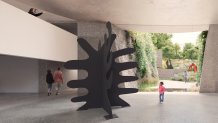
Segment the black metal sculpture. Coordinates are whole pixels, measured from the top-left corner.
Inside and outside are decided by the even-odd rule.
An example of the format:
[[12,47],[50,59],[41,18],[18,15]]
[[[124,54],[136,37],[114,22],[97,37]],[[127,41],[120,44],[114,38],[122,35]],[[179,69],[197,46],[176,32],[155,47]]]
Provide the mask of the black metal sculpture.
[[65,68],[70,69],[82,69],[88,71],[88,78],[81,80],[72,80],[67,83],[68,87],[73,88],[84,88],[88,89],[88,94],[84,96],[76,97],[71,99],[72,102],[79,102],[86,101],[86,104],[79,108],[78,110],[86,110],[90,108],[103,108],[109,115],[105,117],[108,119],[116,117],[114,114],[113,116],[111,106],[128,106],[130,105],[118,96],[122,94],[134,93],[138,91],[138,89],[132,88],[118,88],[118,84],[125,82],[134,81],[138,79],[137,77],[133,76],[121,76],[119,73],[124,70],[133,68],[137,66],[136,62],[116,63],[115,58],[123,55],[127,55],[134,52],[134,49],[128,48],[121,50],[113,52],[111,50],[112,45],[115,40],[116,36],[115,34],[112,34],[112,29],[109,21],[106,25],[108,32],[108,38],[105,33],[104,40],[105,40],[102,46],[99,43],[99,49],[96,51],[86,40],[82,38],[78,38],[78,42],[81,47],[86,51],[90,58],[83,60],[72,60],[65,63]]

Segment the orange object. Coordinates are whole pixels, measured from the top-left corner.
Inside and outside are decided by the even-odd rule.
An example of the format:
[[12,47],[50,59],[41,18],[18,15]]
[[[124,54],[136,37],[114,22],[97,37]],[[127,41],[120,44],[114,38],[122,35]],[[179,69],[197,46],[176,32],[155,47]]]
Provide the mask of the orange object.
[[193,71],[192,70],[196,73],[197,71],[197,67],[193,62],[189,67],[189,71]]

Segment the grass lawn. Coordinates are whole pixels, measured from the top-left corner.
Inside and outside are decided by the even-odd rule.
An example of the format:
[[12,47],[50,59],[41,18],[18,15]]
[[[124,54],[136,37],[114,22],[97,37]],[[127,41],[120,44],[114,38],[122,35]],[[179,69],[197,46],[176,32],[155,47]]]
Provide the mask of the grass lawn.
[[146,91],[147,92],[152,91],[156,91],[156,89],[152,88],[158,85],[156,84],[158,83],[147,83],[141,82],[143,83],[139,83],[138,87],[139,91],[143,92]]

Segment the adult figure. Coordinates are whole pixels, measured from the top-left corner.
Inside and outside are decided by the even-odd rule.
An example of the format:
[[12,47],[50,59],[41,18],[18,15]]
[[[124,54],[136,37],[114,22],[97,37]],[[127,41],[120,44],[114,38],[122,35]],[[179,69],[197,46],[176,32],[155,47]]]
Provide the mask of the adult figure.
[[43,12],[38,13],[36,8],[31,8],[28,13],[36,17],[37,17],[43,14]]
[[56,95],[61,94],[59,92],[61,87],[63,83],[63,74],[61,70],[60,71],[60,67],[58,67],[56,71],[54,73],[54,79],[56,86]]
[[52,89],[52,85],[54,82],[53,76],[51,72],[51,70],[47,70],[46,80],[48,88],[48,96],[52,95],[51,94]]
[[184,71],[184,76],[183,74],[184,78],[185,83],[188,82],[188,72],[186,71]]

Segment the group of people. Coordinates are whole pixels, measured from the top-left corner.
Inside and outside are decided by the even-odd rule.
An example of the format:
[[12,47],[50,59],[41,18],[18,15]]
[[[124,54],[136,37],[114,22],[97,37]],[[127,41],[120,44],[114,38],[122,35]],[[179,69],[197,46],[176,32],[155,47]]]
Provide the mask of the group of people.
[[[48,88],[48,96],[50,96],[52,91],[52,87],[55,82],[56,88],[56,95],[60,94],[60,92],[59,92],[61,87],[63,83],[63,74],[61,70],[60,71],[60,67],[58,67],[57,70],[56,69],[53,75],[52,74],[52,73],[50,69],[47,70],[46,80]],[[164,94],[166,90],[164,86],[164,83],[162,82],[160,82],[159,87],[159,97],[160,103],[163,103],[164,99]]]
[[56,95],[60,94],[60,92],[59,92],[61,87],[63,84],[63,74],[61,70],[60,71],[60,67],[58,67],[57,70],[56,69],[53,75],[52,74],[51,70],[47,70],[46,81],[48,88],[48,96],[50,96],[52,91],[52,87],[54,83],[56,87]]
[[[197,64],[196,66],[193,62],[189,67],[187,72],[187,70],[184,71],[183,75],[185,83],[188,82],[189,78],[188,71],[194,71],[195,74],[197,71]],[[163,103],[164,99],[164,94],[165,90],[166,90],[164,86],[163,87],[164,83],[162,82],[160,82],[159,87],[159,99],[160,103]]]

